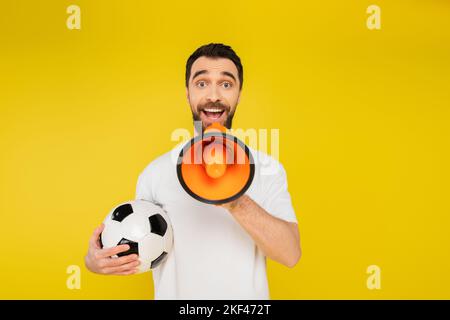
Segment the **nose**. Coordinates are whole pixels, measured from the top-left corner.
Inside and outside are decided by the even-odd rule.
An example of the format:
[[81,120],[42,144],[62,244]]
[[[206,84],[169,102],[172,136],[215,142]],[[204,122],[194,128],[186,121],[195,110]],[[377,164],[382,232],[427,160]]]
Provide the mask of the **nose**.
[[210,86],[210,89],[208,93],[206,98],[208,102],[216,102],[221,100],[221,98],[220,93],[216,87],[217,86]]

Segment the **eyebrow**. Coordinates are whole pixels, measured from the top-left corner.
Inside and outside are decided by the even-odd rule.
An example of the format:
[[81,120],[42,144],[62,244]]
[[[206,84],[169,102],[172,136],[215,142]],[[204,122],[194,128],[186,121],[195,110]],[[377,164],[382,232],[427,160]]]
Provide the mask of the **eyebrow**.
[[[200,71],[195,72],[192,79],[193,80],[198,76],[202,74],[205,74],[210,73],[206,70],[198,70]],[[231,73],[227,71],[222,71],[221,74],[232,78],[235,82],[237,81],[234,75]]]

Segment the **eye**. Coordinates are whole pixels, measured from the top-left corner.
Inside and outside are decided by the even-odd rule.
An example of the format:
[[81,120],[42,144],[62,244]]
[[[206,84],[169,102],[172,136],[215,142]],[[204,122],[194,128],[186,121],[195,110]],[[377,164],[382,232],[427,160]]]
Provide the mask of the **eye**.
[[232,84],[229,82],[225,82],[222,84],[225,89],[227,89],[232,87]]
[[198,81],[196,84],[197,87],[202,88],[206,87],[206,82],[204,81]]

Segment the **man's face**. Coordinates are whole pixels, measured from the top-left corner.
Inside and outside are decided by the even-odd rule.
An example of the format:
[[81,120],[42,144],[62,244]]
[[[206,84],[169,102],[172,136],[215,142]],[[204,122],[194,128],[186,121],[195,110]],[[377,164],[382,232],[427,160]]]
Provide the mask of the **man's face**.
[[232,121],[236,107],[239,102],[240,92],[240,87],[237,68],[231,60],[224,58],[219,58],[199,57],[193,64],[191,68],[191,73],[186,92],[188,101],[193,115],[194,121],[201,121],[203,130],[216,121],[230,130]]

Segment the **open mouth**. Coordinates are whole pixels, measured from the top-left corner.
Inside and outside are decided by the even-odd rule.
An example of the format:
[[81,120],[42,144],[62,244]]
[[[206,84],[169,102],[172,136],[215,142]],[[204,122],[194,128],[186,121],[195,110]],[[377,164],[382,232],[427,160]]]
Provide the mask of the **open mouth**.
[[225,109],[217,108],[205,108],[201,110],[201,114],[205,116],[208,120],[215,121],[216,121],[222,118],[222,117],[225,113]]

